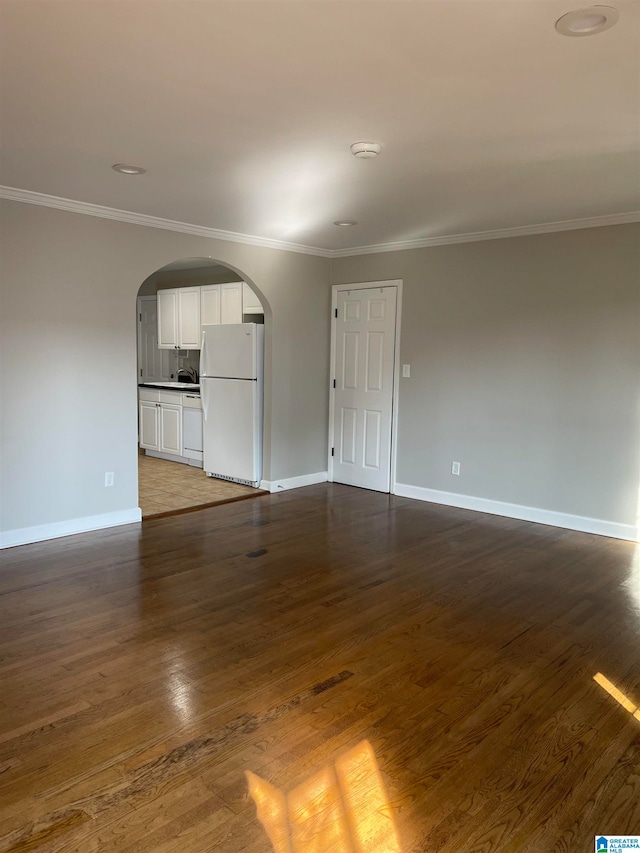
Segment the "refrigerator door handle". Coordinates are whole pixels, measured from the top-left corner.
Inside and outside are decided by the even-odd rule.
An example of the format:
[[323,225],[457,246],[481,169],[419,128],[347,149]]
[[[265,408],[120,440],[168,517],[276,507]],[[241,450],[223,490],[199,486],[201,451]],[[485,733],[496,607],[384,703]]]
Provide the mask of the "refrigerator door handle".
[[207,389],[208,383],[205,381],[201,386],[201,399],[203,415],[203,420],[205,423],[208,419],[207,414]]
[[201,339],[200,357],[199,366],[199,376],[206,375],[206,373],[203,369],[206,365],[206,357],[205,353],[206,343],[206,337],[204,329],[202,330]]

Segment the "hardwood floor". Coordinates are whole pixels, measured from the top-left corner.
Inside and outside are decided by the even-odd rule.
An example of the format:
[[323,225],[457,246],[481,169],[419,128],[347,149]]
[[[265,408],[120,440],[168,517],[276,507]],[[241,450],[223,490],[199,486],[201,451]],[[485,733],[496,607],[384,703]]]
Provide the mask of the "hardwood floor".
[[640,559],[637,545],[338,486],[321,485],[130,526],[7,550],[0,554],[0,850],[92,853],[102,851],[192,853],[245,851],[371,853],[434,851],[441,853],[580,853],[593,850],[594,835],[640,833],[640,670]]

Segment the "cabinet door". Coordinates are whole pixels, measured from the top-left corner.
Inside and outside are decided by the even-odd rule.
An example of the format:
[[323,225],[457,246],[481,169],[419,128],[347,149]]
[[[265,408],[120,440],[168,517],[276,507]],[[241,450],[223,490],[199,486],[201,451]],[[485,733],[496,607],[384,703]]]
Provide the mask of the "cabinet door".
[[163,452],[178,455],[182,455],[182,407],[178,405],[161,404],[159,408],[161,421],[160,436],[160,450]]
[[139,443],[142,448],[154,450],[159,450],[159,443],[160,409],[157,403],[153,402],[140,402],[139,407]]
[[200,348],[200,287],[190,287],[188,288],[181,288],[177,290],[178,300],[179,333],[178,342],[181,349],[195,350]]
[[243,314],[254,313],[263,313],[263,307],[259,299],[252,289],[247,284],[243,282],[242,288],[243,288]]
[[242,282],[233,282],[221,285],[221,324],[237,324],[242,323]]
[[220,285],[205,285],[200,288],[201,294],[201,325],[215,325],[220,324]]
[[169,290],[159,290],[157,294],[158,338],[158,347],[162,349],[176,348],[178,344],[178,298],[176,289]]

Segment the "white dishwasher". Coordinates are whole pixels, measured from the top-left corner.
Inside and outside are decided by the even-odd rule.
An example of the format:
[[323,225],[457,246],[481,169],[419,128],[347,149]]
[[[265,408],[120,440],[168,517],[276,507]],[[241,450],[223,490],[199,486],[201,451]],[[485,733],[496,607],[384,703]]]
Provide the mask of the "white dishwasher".
[[203,438],[202,405],[200,395],[196,394],[182,393],[183,419],[183,456],[190,460],[190,464],[202,466],[203,462]]

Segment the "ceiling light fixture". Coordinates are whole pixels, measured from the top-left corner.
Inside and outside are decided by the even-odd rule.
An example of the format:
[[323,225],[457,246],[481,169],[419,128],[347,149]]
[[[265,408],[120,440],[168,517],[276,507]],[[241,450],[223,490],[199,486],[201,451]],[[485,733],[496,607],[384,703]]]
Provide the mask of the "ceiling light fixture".
[[579,37],[597,34],[613,27],[618,20],[619,16],[618,10],[612,7],[596,5],[573,11],[564,15],[556,21],[555,27],[560,34],[573,37]]
[[123,163],[113,164],[112,169],[120,173],[127,175],[138,175],[143,174],[147,171],[144,168],[137,166]]
[[382,147],[379,143],[373,142],[355,142],[349,148],[354,156],[361,159],[368,159],[375,158],[380,152]]
[[344,227],[354,226],[357,225],[357,221],[353,220],[338,220],[333,223],[335,226]]

